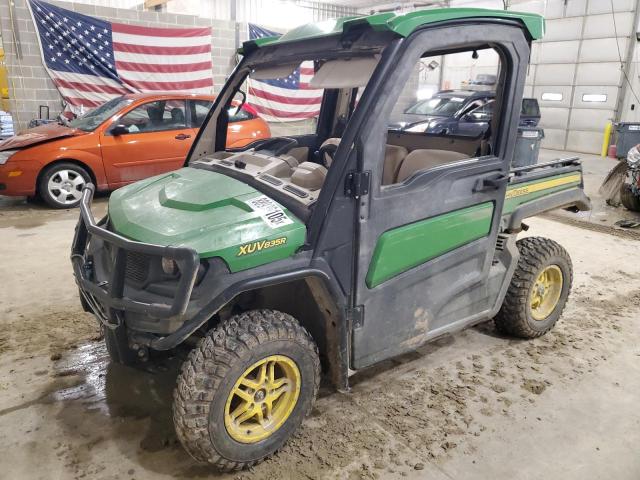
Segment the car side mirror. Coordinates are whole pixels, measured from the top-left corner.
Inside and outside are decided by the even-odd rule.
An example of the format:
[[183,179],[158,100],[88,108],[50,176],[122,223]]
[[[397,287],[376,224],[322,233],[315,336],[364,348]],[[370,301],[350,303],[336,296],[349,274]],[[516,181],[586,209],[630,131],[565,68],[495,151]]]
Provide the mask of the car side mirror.
[[117,136],[127,134],[129,133],[129,130],[127,126],[120,124],[111,128],[110,132],[113,136]]
[[465,114],[462,118],[462,121],[467,122],[476,123],[487,122],[491,120],[491,117],[488,115],[474,115],[471,113],[467,113],[469,114]]

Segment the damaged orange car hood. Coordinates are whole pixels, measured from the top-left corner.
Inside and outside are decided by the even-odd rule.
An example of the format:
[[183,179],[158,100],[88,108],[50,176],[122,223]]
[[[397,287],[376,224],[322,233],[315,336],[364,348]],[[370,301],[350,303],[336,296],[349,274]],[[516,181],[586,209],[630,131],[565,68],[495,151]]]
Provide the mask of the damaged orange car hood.
[[32,128],[27,130],[19,134],[0,142],[0,151],[7,150],[20,149],[26,147],[60,138],[85,134],[87,133],[81,130],[68,127],[56,123],[52,123]]

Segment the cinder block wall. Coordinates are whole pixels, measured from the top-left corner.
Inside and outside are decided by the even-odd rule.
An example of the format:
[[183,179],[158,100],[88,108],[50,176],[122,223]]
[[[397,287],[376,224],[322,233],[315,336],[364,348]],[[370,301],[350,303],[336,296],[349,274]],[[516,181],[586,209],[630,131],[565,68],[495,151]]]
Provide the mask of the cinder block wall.
[[[18,58],[9,8],[9,0],[0,0],[0,26],[9,78],[11,112],[14,118],[14,126],[16,130],[23,130],[32,118],[37,118],[40,104],[49,106],[51,118],[55,118],[62,109],[62,100],[43,65],[35,28],[25,0],[15,0],[14,14],[22,50],[22,58]],[[230,21],[201,18],[194,16],[111,8],[77,3],[50,1],[55,5],[84,14],[98,17],[109,21],[148,26],[173,27],[212,26],[212,50],[214,90],[218,92],[235,63],[235,24]],[[240,38],[244,38],[242,31]]]

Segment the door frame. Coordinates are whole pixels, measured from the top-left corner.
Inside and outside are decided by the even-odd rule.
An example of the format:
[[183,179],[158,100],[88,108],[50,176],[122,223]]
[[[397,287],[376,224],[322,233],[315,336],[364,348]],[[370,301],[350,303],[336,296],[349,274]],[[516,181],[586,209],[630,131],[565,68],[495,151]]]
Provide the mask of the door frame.
[[[461,178],[471,192],[474,180],[478,180],[488,171],[507,176],[515,146],[515,139],[530,47],[520,24],[500,21],[500,28],[488,29],[485,21],[432,26],[419,30],[406,39],[399,57],[394,59],[395,68],[387,73],[386,78],[365,95],[375,95],[381,100],[370,105],[366,120],[362,125],[355,143],[363,160],[361,169],[371,171],[371,185],[369,194],[358,199],[354,258],[355,270],[351,308],[358,313],[362,312],[362,305],[389,285],[366,288],[366,278],[376,243],[362,242],[372,220],[371,211],[374,204],[391,198],[400,199],[410,191],[431,189],[435,198],[446,198],[447,192],[438,191],[438,185]],[[492,155],[439,166],[416,175],[401,184],[382,186],[381,182],[387,125],[391,111],[418,59],[425,52],[435,55],[469,50],[473,47],[491,46],[497,50],[501,58],[500,80],[501,92],[496,97],[499,114],[492,119],[492,128],[495,132],[494,151]],[[468,196],[450,200],[436,216],[486,202],[493,202],[493,213],[489,235],[424,262],[392,279],[396,285],[386,293],[390,296],[421,281],[420,266],[428,265],[441,272],[456,265],[456,256],[475,255],[482,264],[475,278],[448,285],[453,291],[463,292],[472,284],[481,287],[487,281],[500,225],[506,182],[498,190],[475,196],[471,205]],[[369,312],[364,308],[363,317],[352,326],[352,368],[359,368],[411,349],[446,330],[455,330],[490,316],[499,308],[504,292],[502,285],[493,304],[474,314],[469,310],[466,316],[434,330],[423,329],[414,339],[393,334],[393,324],[387,325],[392,331],[383,331],[380,311]],[[385,339],[374,346],[374,334]],[[429,212],[423,217],[417,217],[416,221],[429,218]],[[410,205],[406,208],[419,209],[421,205]],[[408,316],[411,312],[406,310],[407,322],[411,322]],[[436,305],[441,309],[447,305]]]

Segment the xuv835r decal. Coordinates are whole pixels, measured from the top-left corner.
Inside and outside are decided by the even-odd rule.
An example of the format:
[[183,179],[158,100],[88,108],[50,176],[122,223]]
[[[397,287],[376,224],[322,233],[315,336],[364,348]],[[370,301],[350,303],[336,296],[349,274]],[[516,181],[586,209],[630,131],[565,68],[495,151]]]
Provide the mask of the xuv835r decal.
[[236,256],[240,256],[259,252],[271,248],[283,245],[287,242],[287,237],[281,237],[276,239],[270,240],[264,240],[252,242],[239,246],[239,250]]

